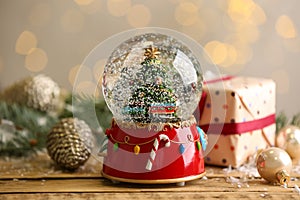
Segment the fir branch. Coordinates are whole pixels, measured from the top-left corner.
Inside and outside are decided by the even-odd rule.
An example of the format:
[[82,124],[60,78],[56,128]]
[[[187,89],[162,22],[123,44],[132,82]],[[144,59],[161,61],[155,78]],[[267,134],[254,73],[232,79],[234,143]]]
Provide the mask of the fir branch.
[[276,116],[276,133],[288,124],[288,119],[284,112],[280,112],[279,115]]
[[[88,124],[92,131],[97,144],[99,148],[99,152],[104,151],[100,147],[106,142],[107,138],[103,132],[111,126],[112,114],[105,102],[104,99],[98,98],[84,94],[71,94],[66,98],[64,111],[60,114],[59,118],[72,117],[76,117],[84,121]],[[95,147],[96,152],[97,151]]]
[[[4,119],[13,122],[12,129],[8,133],[2,123],[0,127],[0,132],[2,136],[0,142],[0,155],[11,155],[15,156],[28,154],[28,153],[43,149],[45,145],[46,136],[54,124],[58,121],[58,117],[51,116],[48,114],[25,106],[14,104],[9,104],[4,101],[0,101],[0,119]],[[11,134],[11,140],[5,140],[5,135]]]
[[291,121],[291,125],[297,126],[300,127],[300,113],[299,113],[295,115],[294,115]]
[[31,130],[31,132],[37,133],[42,132],[40,133],[48,132],[51,127],[58,121],[57,117],[49,115],[49,114],[24,106],[15,104],[9,104],[5,102],[1,101],[3,102],[0,102],[0,118],[12,121],[15,125],[20,127],[24,129]]
[[[35,150],[30,143],[30,141],[28,139],[28,135],[27,135],[23,133],[27,131],[21,130],[16,130],[11,132],[7,132],[2,128],[0,128],[0,135],[1,133],[0,142],[0,155],[3,156],[21,156],[26,155],[30,153],[34,153],[36,151]],[[12,138],[8,139],[3,137],[7,137],[7,135],[12,135]]]
[[295,126],[300,127],[300,112],[294,115],[293,116],[291,119],[288,119],[288,118],[284,112],[281,112],[277,115],[276,120],[276,132],[277,134],[280,130],[286,126],[291,125]]
[[[0,120],[4,121],[6,120],[11,123],[9,130],[0,122],[0,156],[6,155],[11,156],[23,156],[44,149],[46,145],[46,136],[51,130],[53,126],[57,123],[59,119],[67,117],[77,117],[85,121],[96,134],[96,139],[98,140],[98,144],[102,144],[105,139],[104,134],[98,134],[110,126],[112,115],[105,102],[103,99],[99,99],[86,95],[69,95],[65,100],[65,105],[63,111],[57,116],[53,116],[45,112],[38,111],[38,110],[21,105],[14,104],[10,104],[4,101],[0,101]],[[74,99],[76,104],[76,106],[72,105]],[[76,110],[72,110],[74,106]]]
[[78,95],[72,94],[74,95],[70,95],[66,98],[64,111],[60,114],[59,118],[70,117],[74,117],[74,116],[80,119],[85,121],[90,127],[91,129],[95,130],[99,129],[99,127],[104,130],[110,127],[112,117],[112,113],[111,112],[108,108],[105,101],[103,99],[99,98],[95,98],[95,97],[84,94],[76,94]]

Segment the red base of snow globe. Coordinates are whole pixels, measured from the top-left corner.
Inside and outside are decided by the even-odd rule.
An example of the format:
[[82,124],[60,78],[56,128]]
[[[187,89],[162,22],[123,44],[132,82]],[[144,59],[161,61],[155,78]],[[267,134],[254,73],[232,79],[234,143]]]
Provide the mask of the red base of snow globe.
[[114,181],[150,184],[175,183],[181,183],[200,178],[205,175],[204,161],[201,140],[201,133],[199,133],[197,128],[195,118],[191,116],[191,119],[178,123],[160,123],[140,124],[127,122],[117,124],[113,119],[111,128],[106,130],[106,134],[108,138],[107,151],[107,155],[104,159],[103,170],[102,172],[103,176]]

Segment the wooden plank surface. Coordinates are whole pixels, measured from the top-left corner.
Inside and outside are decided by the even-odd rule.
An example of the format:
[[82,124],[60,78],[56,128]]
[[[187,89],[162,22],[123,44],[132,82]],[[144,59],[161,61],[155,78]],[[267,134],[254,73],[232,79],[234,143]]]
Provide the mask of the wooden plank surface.
[[290,200],[297,199],[299,200],[299,196],[286,196],[286,194],[280,192],[271,194],[267,193],[264,194],[259,192],[245,193],[239,193],[217,192],[207,192],[203,193],[185,192],[187,193],[177,192],[170,193],[168,192],[150,192],[145,193],[121,193],[123,194],[117,193],[63,193],[29,194],[12,194],[8,196],[1,196],[0,194],[0,199],[7,200],[18,200],[23,199],[46,200],[68,200],[73,199],[71,200],[102,199],[114,200],[121,199],[139,199],[143,200],[152,199],[150,200],[157,199],[172,199],[176,200],[178,199],[182,200],[189,199],[222,199],[220,200],[226,199],[230,200],[239,199],[237,200],[246,199],[279,199]]
[[23,158],[5,158],[0,159],[0,179],[10,179],[14,178],[19,179],[29,179],[50,178],[56,178],[89,177],[101,177],[102,161],[100,158],[91,157],[84,166],[80,168],[74,172],[66,171],[56,166],[46,153],[42,153],[37,155],[33,155],[29,157]]
[[232,192],[236,191],[243,192],[275,192],[288,193],[292,192],[295,184],[299,184],[300,181],[294,181],[290,183],[288,189],[280,186],[273,186],[260,179],[255,179],[247,181],[247,183],[241,185],[240,187],[235,184],[228,183],[225,178],[210,178],[206,180],[198,180],[187,182],[185,186],[181,187],[174,184],[147,185],[141,184],[115,183],[103,178],[95,179],[97,178],[89,179],[78,179],[74,178],[72,179],[54,179],[44,180],[46,179],[38,180],[8,180],[0,181],[1,190],[0,191],[1,194],[10,193],[26,193],[69,192],[85,192],[89,193],[98,192],[117,192],[121,193],[128,192],[134,193],[139,192],[201,192]]
[[29,158],[5,159],[0,161],[0,200],[25,199],[70,199],[74,200],[89,199],[201,199],[199,198],[211,199],[300,199],[300,194],[295,191],[295,185],[300,186],[300,175],[294,172],[292,180],[287,188],[280,186],[270,184],[258,177],[252,176],[236,170],[225,169],[218,167],[206,166],[207,173],[206,178],[187,182],[183,188],[175,184],[155,185],[146,185],[122,183],[115,184],[101,176],[101,162],[97,159],[91,158],[85,166],[74,172],[64,171],[56,167],[50,159],[44,154]]
[[17,200],[21,199],[48,200],[83,200],[106,199],[111,200],[128,199],[145,200],[149,199],[153,200],[170,199],[174,200],[197,199],[212,199],[228,200],[259,199],[265,199],[299,200],[299,196],[295,195],[293,196],[282,193],[267,193],[253,192],[249,193],[223,192],[207,192],[203,193],[185,192],[175,192],[171,193],[167,192],[161,192],[139,193],[119,193],[114,193],[49,193],[27,194],[12,194],[4,196],[0,196],[0,200]]
[[[198,180],[187,182],[185,187],[179,187],[174,184],[160,185],[144,185],[120,183],[121,184],[114,184],[107,180],[102,178],[98,179],[61,179],[39,180],[28,180],[10,181],[6,180],[0,182],[0,199],[17,199],[26,196],[31,199],[57,199],[55,198],[63,199],[70,198],[72,195],[73,200],[101,197],[101,199],[110,199],[114,198],[121,199],[167,199],[171,198],[178,199],[199,199],[200,197],[211,198],[229,199],[242,198],[251,199],[256,198],[279,199],[300,199],[299,193],[294,192],[293,185],[290,185],[289,188],[284,188],[280,186],[273,186],[260,179],[259,180],[255,179],[248,182],[249,187],[244,185],[240,187],[226,182],[224,178],[210,178],[206,180]],[[292,183],[293,184],[299,184],[299,181]]]

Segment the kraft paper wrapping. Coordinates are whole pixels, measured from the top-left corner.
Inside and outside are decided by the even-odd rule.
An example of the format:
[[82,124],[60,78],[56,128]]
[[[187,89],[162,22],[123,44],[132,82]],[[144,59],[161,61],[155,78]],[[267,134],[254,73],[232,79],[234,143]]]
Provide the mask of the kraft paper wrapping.
[[[275,85],[274,81],[267,79],[244,77],[232,77],[221,84],[217,81],[204,85],[203,91],[207,93],[206,100],[205,98],[199,123],[200,127],[222,124],[233,125],[250,122],[263,121],[262,119],[274,116],[275,117]],[[258,149],[265,148],[271,145],[274,145],[275,139],[275,124],[273,122],[263,127],[259,127],[256,123],[251,125],[251,131],[239,133],[237,132],[231,132],[224,134],[224,127],[222,133],[208,131],[208,141],[217,141],[215,145],[210,147],[211,151],[207,155],[205,159],[206,163],[221,166],[229,166],[238,167],[247,161],[249,157],[254,155]]]

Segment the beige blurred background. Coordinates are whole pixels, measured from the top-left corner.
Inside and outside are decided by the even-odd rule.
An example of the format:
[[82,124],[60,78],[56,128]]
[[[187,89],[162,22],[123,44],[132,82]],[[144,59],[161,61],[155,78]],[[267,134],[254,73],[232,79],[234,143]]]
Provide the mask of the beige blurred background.
[[[169,28],[185,33],[194,39],[205,48],[222,73],[271,78],[277,82],[277,111],[283,111],[290,116],[300,111],[300,38],[299,34],[300,28],[299,14],[300,0],[262,0],[258,1],[246,0],[188,0],[184,1],[176,0],[57,0],[0,0],[0,85],[2,89],[16,81],[27,76],[42,73],[51,77],[64,88],[71,90],[79,66],[91,50],[100,42],[117,33],[133,28],[151,26]],[[99,76],[103,67],[103,62],[91,69],[87,69],[83,72],[88,76]],[[88,87],[93,84],[85,82],[81,87]]]

